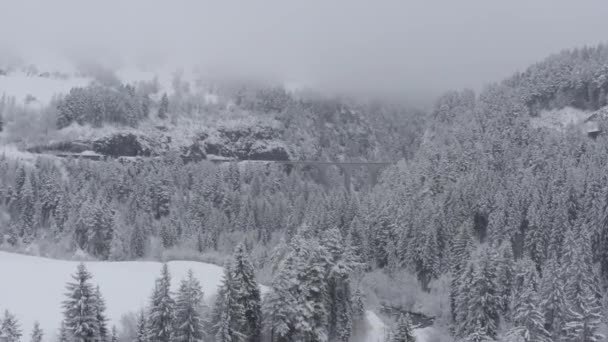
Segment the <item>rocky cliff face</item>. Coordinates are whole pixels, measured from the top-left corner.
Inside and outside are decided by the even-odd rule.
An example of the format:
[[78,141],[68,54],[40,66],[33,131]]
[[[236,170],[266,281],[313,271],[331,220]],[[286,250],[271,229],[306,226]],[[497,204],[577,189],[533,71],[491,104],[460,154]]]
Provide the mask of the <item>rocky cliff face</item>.
[[223,127],[207,132],[202,132],[194,136],[189,144],[172,144],[173,137],[167,132],[153,136],[137,132],[115,132],[96,139],[87,140],[61,141],[29,148],[28,152],[39,153],[53,153],[86,154],[92,152],[97,154],[114,158],[123,157],[153,157],[176,151],[180,154],[185,161],[198,161],[206,159],[223,158],[241,160],[289,160],[291,155],[281,138],[281,131],[272,127],[255,126],[249,127],[229,128]]

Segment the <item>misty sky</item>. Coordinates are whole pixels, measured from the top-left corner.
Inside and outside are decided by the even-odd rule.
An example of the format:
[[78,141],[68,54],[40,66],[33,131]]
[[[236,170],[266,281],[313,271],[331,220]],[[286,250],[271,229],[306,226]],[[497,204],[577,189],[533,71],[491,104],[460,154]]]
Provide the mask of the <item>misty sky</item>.
[[259,0],[255,1],[207,0],[0,0],[0,47],[25,54],[31,59],[41,61],[52,53],[76,59],[96,59],[109,65],[128,61],[197,64],[216,73],[274,78],[310,84],[330,90],[367,93],[415,99],[434,95],[447,89],[467,87],[479,88],[487,82],[499,80],[560,49],[605,42],[608,29],[608,0],[466,0],[420,1],[398,0]]

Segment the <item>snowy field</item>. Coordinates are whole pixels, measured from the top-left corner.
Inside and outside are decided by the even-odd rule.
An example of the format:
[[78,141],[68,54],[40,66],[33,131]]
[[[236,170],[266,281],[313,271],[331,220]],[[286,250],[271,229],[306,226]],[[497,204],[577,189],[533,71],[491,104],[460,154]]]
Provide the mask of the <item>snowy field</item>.
[[[4,252],[0,252],[0,268],[2,275],[0,282],[0,313],[7,309],[18,317],[25,336],[29,336],[34,322],[39,321],[47,337],[52,341],[58,330],[62,317],[61,303],[64,299],[65,286],[76,269],[78,262],[57,260]],[[93,276],[93,283],[98,284],[106,301],[109,326],[114,325],[120,328],[120,318],[125,313],[134,312],[147,305],[156,279],[160,275],[161,263],[155,262],[137,261],[133,262],[84,262]],[[190,261],[172,261],[168,263],[172,278],[172,286],[175,291],[180,281],[186,274],[191,268],[203,287],[205,301],[214,296],[224,273],[221,267],[205,263]],[[386,329],[380,318],[369,310],[366,314],[368,325],[368,332],[365,337],[366,342],[383,342]],[[415,331],[419,342],[424,342],[424,329]]]
[[[38,319],[47,337],[55,336],[62,318],[61,303],[64,299],[65,285],[71,278],[79,262],[55,260],[10,253],[0,252],[0,268],[2,275],[0,282],[0,311],[7,309],[16,315],[20,322],[25,335],[28,337],[34,322]],[[85,262],[88,269],[93,275],[93,283],[99,285],[107,305],[107,313],[110,320],[110,327],[113,323],[118,327],[122,315],[129,312],[134,312],[147,305],[155,280],[160,275],[161,263],[153,262]],[[188,269],[192,269],[196,277],[200,280],[206,300],[214,294],[222,278],[223,270],[218,266],[199,262],[173,261],[168,263],[172,278],[172,286],[175,291],[180,281],[186,274]]]

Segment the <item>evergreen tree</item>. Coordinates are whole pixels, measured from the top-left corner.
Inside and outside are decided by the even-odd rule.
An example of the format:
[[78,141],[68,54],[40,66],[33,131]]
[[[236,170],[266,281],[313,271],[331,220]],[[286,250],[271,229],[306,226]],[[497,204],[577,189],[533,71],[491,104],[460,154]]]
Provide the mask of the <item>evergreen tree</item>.
[[142,108],[142,115],[144,118],[148,118],[150,113],[150,106],[151,100],[148,94],[147,93],[142,96],[141,106]]
[[452,259],[450,267],[451,269],[450,297],[450,303],[451,317],[453,322],[457,322],[457,299],[460,295],[459,290],[461,287],[462,283],[465,279],[463,274],[467,271],[467,267],[473,245],[473,240],[469,230],[469,225],[465,223],[460,229],[456,237],[451,250]]
[[265,318],[265,328],[271,339],[280,342],[284,342],[291,341],[295,330],[296,303],[297,299],[292,291],[294,285],[295,269],[294,270],[295,256],[290,252],[284,259],[279,261],[278,266],[279,271],[273,278],[270,292],[265,296],[264,301],[265,312],[267,316]]
[[513,323],[514,327],[508,334],[509,337],[524,342],[552,342],[549,332],[544,327],[545,320],[540,307],[540,298],[537,292],[536,286],[538,285],[538,281],[535,267],[531,259],[525,266],[524,273],[522,276],[522,284],[516,296],[513,311]]
[[222,282],[219,287],[218,292],[211,315],[211,330],[216,339],[216,342],[237,341],[243,341],[246,337],[241,330],[244,326],[245,320],[245,309],[243,305],[237,301],[238,291],[233,276],[233,272],[229,263],[224,269],[224,276]]
[[500,304],[500,299],[497,293],[496,276],[495,259],[492,253],[486,248],[480,256],[479,260],[473,271],[472,276],[469,283],[463,283],[460,292],[462,293],[469,292],[465,300],[466,306],[466,318],[463,322],[459,332],[460,336],[465,336],[477,338],[484,336],[488,338],[495,338],[497,334],[499,320]]
[[112,326],[111,335],[111,336],[109,340],[111,342],[118,342],[118,334],[116,326]]
[[506,317],[509,311],[509,306],[512,301],[512,292],[514,272],[513,267],[514,262],[511,243],[503,243],[499,248],[498,262],[497,267],[497,277],[498,293],[500,304],[501,314]]
[[167,118],[168,111],[169,107],[169,102],[168,97],[166,93],[165,92],[162,96],[160,104],[158,110],[158,117],[163,120]]
[[236,248],[233,259],[233,263],[231,268],[232,272],[232,278],[236,291],[234,300],[244,308],[245,314],[243,327],[239,329],[246,337],[246,341],[251,342],[259,342],[261,338],[262,323],[261,302],[261,296],[259,287],[255,279],[254,273],[254,269],[246,252],[244,244],[240,243]]
[[132,342],[149,342],[148,322],[147,322],[144,310],[142,309],[138,317],[136,329],[137,329],[136,333],[136,337],[134,341]]
[[593,342],[604,341],[604,336],[597,331],[602,322],[602,315],[601,308],[598,303],[597,297],[587,289],[581,296],[582,298],[579,299],[576,307],[570,309],[568,322],[566,324],[567,335],[565,341],[574,342]]
[[0,339],[4,342],[19,342],[22,334],[19,324],[15,316],[7,310],[5,310],[3,319],[0,325]]
[[32,240],[34,236],[34,229],[36,221],[35,216],[36,211],[35,208],[36,201],[33,186],[31,181],[31,177],[27,177],[23,185],[20,195],[20,205],[19,203],[20,211],[20,227],[19,236],[23,238],[27,242]]
[[97,301],[95,291],[93,287],[90,283],[92,276],[87,270],[82,262],[77,268],[77,272],[72,277],[74,282],[68,283],[66,287],[67,291],[66,295],[67,299],[63,303],[65,324],[71,335],[78,342],[97,342],[99,339],[99,326],[97,318]]
[[176,328],[174,341],[179,342],[199,342],[203,340],[204,331],[203,330],[203,324],[200,311],[202,306],[203,295],[200,284],[193,274],[192,270],[189,270],[187,278],[182,280],[177,296],[176,303]]
[[154,292],[151,298],[149,317],[149,326],[150,342],[172,342],[173,340],[176,321],[175,320],[175,304],[170,287],[171,285],[171,278],[167,264],[164,264],[161,271],[161,276],[156,280]]
[[391,342],[416,342],[416,339],[412,331],[411,321],[409,315],[409,314],[404,315],[402,314],[398,320],[396,330],[392,333],[392,337]]
[[69,342],[71,341],[70,334],[64,320],[62,320],[58,336],[57,342]]
[[601,321],[601,308],[599,300],[599,287],[597,283],[597,278],[594,274],[590,252],[591,247],[585,231],[576,232],[571,228],[566,235],[563,248],[564,252],[563,257],[563,271],[566,276],[566,289],[565,293],[568,305],[568,310],[566,315],[567,319],[565,328],[567,333],[567,341],[596,342],[604,337],[597,331]]
[[105,301],[101,293],[99,286],[97,286],[95,292],[95,305],[96,317],[99,333],[99,337],[101,341],[107,341],[109,336],[108,332],[107,323],[107,318],[105,313],[106,307]]
[[43,336],[43,332],[38,321],[37,320],[34,324],[34,326],[31,335],[31,342],[42,342]]
[[561,271],[558,263],[555,257],[550,257],[544,270],[540,286],[540,292],[542,300],[541,303],[542,312],[544,313],[545,329],[550,332],[554,341],[557,341],[565,328],[567,309],[565,298],[565,287],[564,276]]

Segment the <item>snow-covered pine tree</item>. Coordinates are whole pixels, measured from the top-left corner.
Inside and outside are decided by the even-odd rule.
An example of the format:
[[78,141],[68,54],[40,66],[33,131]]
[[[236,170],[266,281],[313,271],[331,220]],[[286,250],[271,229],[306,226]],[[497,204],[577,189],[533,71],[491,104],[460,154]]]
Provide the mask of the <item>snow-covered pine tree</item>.
[[169,108],[169,102],[168,97],[166,93],[163,93],[158,110],[158,117],[163,120],[167,118],[167,116]]
[[22,335],[22,331],[21,331],[19,323],[14,315],[7,310],[5,310],[0,327],[0,339],[4,342],[19,342]]
[[327,306],[329,310],[329,340],[345,341],[349,341],[353,328],[353,304],[351,287],[350,282],[350,275],[359,264],[348,243],[345,243],[341,233],[337,228],[332,228],[325,232],[322,237],[321,243],[328,253],[328,257],[326,263],[327,273],[326,277],[327,289]]
[[36,221],[35,217],[36,209],[35,211],[36,200],[32,183],[31,176],[27,176],[20,194],[19,206],[20,210],[19,235],[25,241],[31,241],[34,237],[34,230]]
[[171,278],[167,264],[163,264],[160,278],[156,279],[155,288],[151,300],[149,311],[149,338],[151,342],[173,342],[175,326],[175,304],[170,287],[171,285]]
[[64,320],[62,320],[59,331],[57,339],[57,342],[70,342],[71,340],[71,336],[69,331],[66,325]]
[[489,338],[495,338],[497,334],[499,320],[500,304],[500,299],[497,293],[496,276],[496,262],[493,252],[489,251],[489,246],[481,254],[473,272],[470,282],[467,286],[461,289],[461,294],[464,290],[469,292],[466,303],[467,316],[463,328],[463,336],[486,336]]
[[43,336],[43,332],[38,321],[37,320],[34,324],[33,330],[32,330],[30,342],[42,342]]
[[601,323],[601,309],[598,290],[597,278],[591,265],[592,262],[590,252],[591,247],[585,231],[576,232],[571,228],[566,234],[563,248],[564,252],[562,256],[563,262],[563,269],[566,276],[566,289],[565,293],[568,306],[567,319],[565,327],[566,333],[566,341],[595,342],[600,340],[604,337],[597,331]]
[[545,320],[540,305],[540,297],[536,288],[538,284],[538,276],[536,271],[534,262],[529,260],[524,264],[523,274],[519,275],[522,283],[515,297],[513,311],[512,321],[514,326],[507,334],[509,340],[525,342],[552,342],[549,332],[544,327]]
[[353,331],[357,332],[361,331],[364,326],[365,322],[365,315],[364,296],[361,290],[357,288],[354,293],[352,297],[352,313],[353,327]]
[[240,330],[246,337],[246,341],[251,342],[258,342],[261,340],[262,324],[261,299],[260,289],[255,278],[253,265],[251,263],[244,244],[240,243],[235,250],[231,269],[232,273],[232,279],[235,289],[235,300],[243,307],[245,312],[244,323]]
[[77,272],[72,277],[75,282],[68,283],[66,287],[67,290],[66,295],[67,299],[63,303],[65,325],[76,342],[95,342],[99,341],[99,326],[97,318],[97,302],[94,288],[90,282],[92,276],[87,270],[84,264],[80,263],[77,268]]
[[329,309],[327,301],[328,289],[326,277],[327,271],[327,258],[329,257],[326,249],[315,239],[300,239],[300,242],[294,242],[301,244],[301,248],[297,248],[299,254],[295,268],[296,272],[296,286],[294,295],[297,300],[295,321],[296,335],[305,340],[320,341],[324,341],[328,339],[329,333]]
[[192,270],[189,270],[186,278],[182,280],[177,294],[176,305],[176,326],[174,342],[201,342],[204,336],[203,323],[200,310],[201,311],[203,295],[199,281],[194,276]]
[[132,342],[149,342],[148,322],[147,322],[145,313],[143,309],[142,309],[139,314],[137,322],[136,331],[136,337],[134,341]]
[[391,342],[416,342],[416,338],[413,334],[411,320],[408,313],[405,315],[401,314],[397,323],[396,329],[392,334]]
[[111,333],[110,337],[109,342],[118,342],[118,334],[116,326],[112,326]]
[[457,322],[457,299],[459,296],[459,290],[463,281],[463,274],[467,271],[467,267],[473,246],[474,242],[470,232],[472,223],[468,222],[461,226],[452,246],[451,254],[452,258],[450,267],[451,271],[450,298],[450,306],[452,322]]
[[273,278],[270,292],[265,295],[263,303],[265,316],[264,322],[264,326],[266,333],[272,341],[283,342],[291,341],[295,330],[294,323],[296,312],[296,299],[292,292],[294,286],[295,270],[294,271],[295,255],[291,252],[277,263],[278,272]]
[[553,254],[548,259],[543,272],[543,276],[540,283],[541,308],[544,315],[545,329],[551,333],[553,340],[558,340],[565,328],[567,309],[567,305],[565,299],[565,286],[564,275],[561,271],[560,266],[557,261],[557,257]]
[[585,289],[577,301],[577,306],[570,308],[568,317],[569,317],[566,327],[567,334],[564,341],[573,342],[596,342],[604,340],[604,336],[599,332],[599,328],[602,323],[602,313],[596,295],[588,289]]
[[105,313],[106,307],[105,301],[101,293],[99,285],[97,286],[95,292],[95,302],[96,308],[95,306],[97,325],[98,323],[99,335],[100,341],[107,341],[109,336],[108,332],[109,333],[107,325],[107,318]]
[[145,249],[147,238],[145,233],[144,228],[137,224],[136,224],[131,232],[130,240],[131,250],[132,257],[139,258],[143,257],[145,253]]
[[500,304],[500,311],[503,317],[508,317],[509,307],[512,301],[512,292],[514,273],[513,266],[514,268],[514,261],[511,243],[507,242],[503,242],[499,247],[498,251],[497,270],[497,277],[498,293]]
[[243,305],[236,300],[238,290],[235,285],[233,277],[232,264],[227,264],[224,268],[224,275],[221,283],[218,289],[218,293],[211,314],[210,330],[216,338],[216,342],[224,342],[233,341],[231,342],[243,341],[246,337],[241,331],[245,321],[245,309]]

